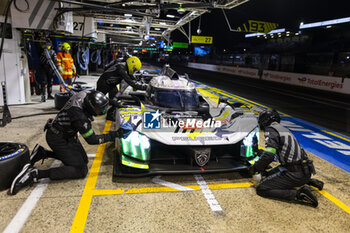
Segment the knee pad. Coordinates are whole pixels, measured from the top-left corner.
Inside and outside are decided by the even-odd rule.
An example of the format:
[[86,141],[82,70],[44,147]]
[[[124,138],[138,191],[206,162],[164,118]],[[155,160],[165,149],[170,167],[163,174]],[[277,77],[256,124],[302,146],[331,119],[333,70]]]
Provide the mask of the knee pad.
[[88,172],[88,168],[86,165],[80,168],[81,178],[85,178]]
[[259,185],[256,189],[257,196],[258,195],[264,197],[268,196],[267,195],[266,191],[268,191],[262,186],[264,185]]

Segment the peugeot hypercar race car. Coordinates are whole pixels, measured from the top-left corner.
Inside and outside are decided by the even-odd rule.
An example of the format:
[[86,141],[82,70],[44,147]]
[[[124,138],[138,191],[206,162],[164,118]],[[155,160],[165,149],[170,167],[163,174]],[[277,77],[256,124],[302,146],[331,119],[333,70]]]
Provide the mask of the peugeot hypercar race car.
[[180,76],[168,67],[167,69],[151,79],[146,92],[135,92],[131,91],[118,97],[118,108],[116,120],[117,129],[126,122],[132,126],[134,130],[127,138],[117,139],[114,158],[113,177],[114,182],[118,176],[140,176],[160,174],[206,173],[215,172],[225,172],[248,169],[249,161],[255,160],[255,153],[258,149],[258,125],[256,117],[252,111],[241,103],[231,103],[199,87],[189,80],[187,75]]

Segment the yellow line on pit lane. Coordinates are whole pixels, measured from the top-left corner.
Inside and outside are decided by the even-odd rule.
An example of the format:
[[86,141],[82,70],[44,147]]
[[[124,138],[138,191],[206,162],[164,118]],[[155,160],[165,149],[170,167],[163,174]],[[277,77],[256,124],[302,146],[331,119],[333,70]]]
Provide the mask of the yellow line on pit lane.
[[[93,193],[94,196],[109,195],[131,194],[151,193],[172,192],[182,192],[179,190],[168,187],[145,187],[143,188],[135,188],[127,190],[123,189],[112,189],[98,190],[94,190]],[[208,187],[213,190],[227,189],[242,188],[248,188],[252,186],[253,184],[249,182],[244,182],[246,183],[235,183],[213,184],[208,184]],[[200,189],[199,185],[190,185],[186,186],[183,187],[185,187],[193,189],[196,191],[200,190]]]
[[[128,194],[134,194],[157,193],[178,192],[182,192],[179,190],[168,187],[146,187],[144,188],[135,188],[127,190],[125,189],[116,189],[94,190],[92,195],[97,196],[115,195]],[[252,187],[253,183],[249,182],[243,183],[235,183],[213,184],[207,184],[211,190],[231,189],[238,188],[247,188]],[[318,191],[319,193],[339,207],[350,215],[350,207],[346,205],[335,197],[324,190]],[[199,185],[188,185],[187,187],[195,190],[196,191],[200,190]]]
[[[102,144],[98,146],[95,158],[92,165],[81,199],[70,231],[72,233],[80,232],[84,232],[84,229],[92,199],[99,172],[103,156],[105,150],[106,144]],[[111,121],[107,121],[103,132],[104,134],[108,133],[111,127]]]
[[316,190],[320,193],[325,197],[331,201],[336,205],[349,214],[350,214],[350,207],[346,205],[338,199],[336,198],[335,197],[324,190],[318,191],[320,190]]
[[325,130],[321,130],[321,131],[331,135],[337,137],[346,141],[350,142],[350,140],[346,138],[331,132]]

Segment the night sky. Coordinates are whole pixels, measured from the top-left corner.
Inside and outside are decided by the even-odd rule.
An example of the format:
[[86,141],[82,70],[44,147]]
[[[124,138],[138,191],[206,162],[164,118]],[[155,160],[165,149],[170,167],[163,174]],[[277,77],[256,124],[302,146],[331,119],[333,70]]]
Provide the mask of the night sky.
[[[345,6],[345,1],[335,0],[331,1],[321,0],[251,0],[251,1],[230,10],[225,11],[231,25],[231,28],[235,29],[250,20],[257,20],[278,23],[280,28],[285,28],[297,32],[300,22],[308,23],[346,17],[350,17],[349,7]],[[244,33],[230,32],[221,9],[216,9],[209,13],[203,14],[201,24],[202,36],[214,36],[214,46],[221,49],[225,48],[230,49],[231,45],[235,43],[240,43],[244,42]],[[172,33],[172,39],[175,41],[181,41],[185,42],[187,39],[178,31]],[[196,32],[199,20],[197,19],[191,22],[193,36],[198,34]],[[185,29],[188,33],[188,25],[185,25]]]

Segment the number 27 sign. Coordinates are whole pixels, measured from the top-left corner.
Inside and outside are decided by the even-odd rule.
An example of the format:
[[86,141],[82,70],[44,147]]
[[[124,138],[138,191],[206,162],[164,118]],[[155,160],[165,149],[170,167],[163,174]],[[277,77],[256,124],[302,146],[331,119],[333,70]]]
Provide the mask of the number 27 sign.
[[192,36],[191,41],[191,43],[207,44],[212,44],[213,42],[213,37],[209,36]]

